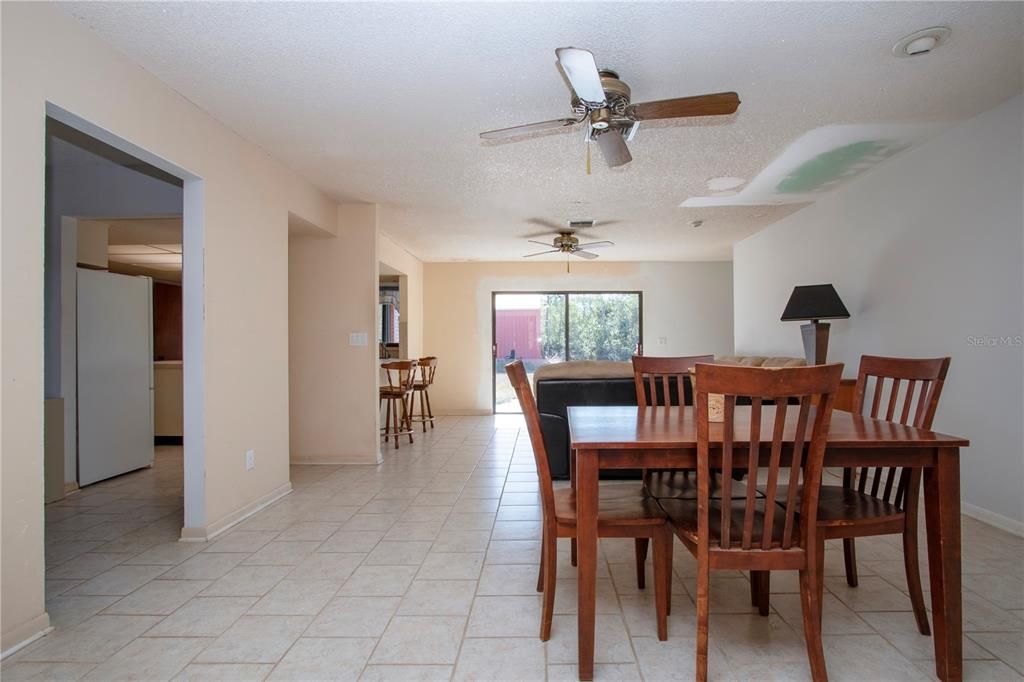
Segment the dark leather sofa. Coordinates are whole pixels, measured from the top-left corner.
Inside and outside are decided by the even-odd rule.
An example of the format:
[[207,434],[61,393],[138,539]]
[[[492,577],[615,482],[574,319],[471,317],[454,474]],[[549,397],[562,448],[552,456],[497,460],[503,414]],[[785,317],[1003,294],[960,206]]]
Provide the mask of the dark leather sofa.
[[[637,405],[635,385],[633,378],[553,378],[538,380],[536,384],[536,397],[541,420],[541,427],[552,476],[556,479],[569,479],[569,435],[566,408],[570,405],[601,405],[622,406]],[[639,470],[607,470],[602,472],[602,478],[639,478]],[[692,394],[688,377],[684,382],[684,405],[692,405]],[[678,393],[674,383],[670,387],[671,404],[678,405]],[[657,389],[658,403],[662,405],[662,393],[660,385]],[[645,386],[648,396],[650,390]]]

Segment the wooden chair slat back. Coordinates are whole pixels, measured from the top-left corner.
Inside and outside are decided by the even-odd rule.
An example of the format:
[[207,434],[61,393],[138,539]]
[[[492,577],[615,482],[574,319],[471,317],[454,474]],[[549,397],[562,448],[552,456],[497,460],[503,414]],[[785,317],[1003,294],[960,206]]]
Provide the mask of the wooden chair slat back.
[[[714,363],[714,355],[667,357],[655,357],[634,355],[632,359],[638,407],[655,406],[669,406],[671,402],[671,386],[675,387],[677,398],[677,404],[682,405],[684,401],[684,387],[690,372],[697,363]],[[659,385],[661,390],[659,399]]]
[[437,366],[437,358],[434,356],[426,356],[418,360],[418,365],[420,373],[420,382],[428,386],[433,384]]
[[541,429],[540,416],[525,368],[521,360],[517,360],[505,365],[506,373],[519,401],[525,419],[537,469],[542,503],[542,509],[546,523],[554,521],[554,498],[549,463]]
[[398,388],[405,392],[412,392],[415,381],[418,362],[409,360],[407,361],[393,361],[382,364],[381,366],[385,371],[389,387],[394,388]]
[[[950,357],[922,359],[894,358],[864,355],[861,359],[855,391],[853,411],[858,414],[927,430],[931,428],[950,362]],[[904,471],[897,467],[863,467],[858,470],[846,469],[843,476],[844,485],[891,503],[902,509],[908,501],[907,492],[919,478],[919,473]],[[916,504],[916,493],[911,501]]]
[[[698,431],[698,513],[700,537],[709,538],[711,475],[709,459],[711,426],[708,413],[709,394],[724,394],[724,420],[722,424],[721,495],[719,550],[787,550],[796,545],[807,547],[807,532],[814,532],[823,459],[831,413],[842,372],[842,364],[776,369],[736,366],[697,364],[694,402]],[[749,472],[746,497],[738,502],[731,500],[732,474],[737,464]],[[779,480],[784,454],[792,453],[787,500],[778,500]],[[751,410],[747,434],[736,420],[736,404],[739,397],[750,398]],[[738,544],[732,541],[731,525],[736,511],[742,511],[742,527]],[[763,468],[767,474],[763,499],[756,496],[757,475]],[[795,427],[787,429],[787,412],[790,408],[799,410]],[[757,512],[764,514],[760,537],[754,531]],[[761,450],[766,448],[769,453],[767,467],[760,467]],[[795,537],[797,511],[800,515],[802,537]],[[784,515],[781,530],[776,530],[778,513]],[[802,494],[798,505],[795,498],[802,482]],[[736,458],[746,455],[745,463]]]

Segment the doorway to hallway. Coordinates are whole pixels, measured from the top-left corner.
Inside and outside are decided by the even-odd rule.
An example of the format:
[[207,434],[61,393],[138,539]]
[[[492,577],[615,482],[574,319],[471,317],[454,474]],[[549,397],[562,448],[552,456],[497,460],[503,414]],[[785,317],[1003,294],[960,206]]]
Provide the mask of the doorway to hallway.
[[[92,544],[126,529],[133,531],[159,518],[181,538],[184,529],[205,527],[201,379],[202,357],[202,180],[57,106],[47,104],[46,147],[44,343],[45,428],[44,467],[48,566],[61,557],[55,548],[59,539]],[[107,495],[96,490],[122,485],[123,474],[153,465],[162,461],[160,509],[116,519],[90,518],[85,521],[115,520],[116,528],[68,528],[62,506],[102,507]],[[116,507],[100,513],[120,514]]]

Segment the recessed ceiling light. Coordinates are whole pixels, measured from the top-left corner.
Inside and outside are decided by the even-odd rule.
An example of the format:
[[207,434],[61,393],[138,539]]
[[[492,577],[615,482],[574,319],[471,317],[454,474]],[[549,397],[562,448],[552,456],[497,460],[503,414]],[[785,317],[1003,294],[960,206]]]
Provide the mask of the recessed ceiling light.
[[709,178],[706,183],[709,190],[716,191],[720,191],[733,189],[743,185],[746,181],[744,178],[728,176]]
[[893,54],[898,57],[909,57],[918,56],[932,52],[941,44],[947,40],[951,34],[951,28],[940,26],[925,29],[906,36],[897,42],[892,49]]

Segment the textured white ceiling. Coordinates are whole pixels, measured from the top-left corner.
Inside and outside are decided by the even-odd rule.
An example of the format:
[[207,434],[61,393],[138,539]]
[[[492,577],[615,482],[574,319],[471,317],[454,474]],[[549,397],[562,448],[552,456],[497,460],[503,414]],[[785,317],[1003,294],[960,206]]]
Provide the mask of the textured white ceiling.
[[[601,256],[613,260],[730,259],[731,244],[799,207],[679,208],[684,198],[708,194],[706,180],[719,176],[753,177],[801,133],[832,123],[956,122],[990,108],[1022,90],[1024,3],[499,3],[260,3],[69,3],[63,7],[157,76],[340,200],[384,203],[383,228],[424,260],[510,260],[533,249],[520,238],[538,230],[526,220],[583,217],[622,221],[593,231],[596,237],[619,243]],[[635,102],[735,89],[743,99],[738,114],[724,119],[644,124],[632,145],[633,163],[611,171],[595,155],[593,176],[585,175],[583,138],[573,133],[550,133],[513,143],[481,143],[480,131],[566,116],[569,96],[554,64],[554,48],[568,45],[591,48],[601,66],[614,68],[632,88]],[[950,25],[953,37],[932,55],[910,59],[895,59],[889,49],[903,35],[934,25]],[[694,218],[706,221],[699,230],[687,226]]]

